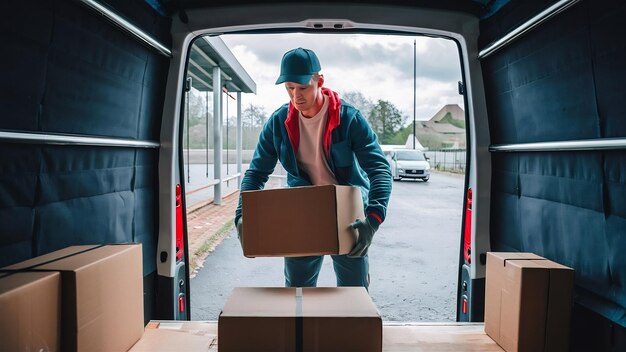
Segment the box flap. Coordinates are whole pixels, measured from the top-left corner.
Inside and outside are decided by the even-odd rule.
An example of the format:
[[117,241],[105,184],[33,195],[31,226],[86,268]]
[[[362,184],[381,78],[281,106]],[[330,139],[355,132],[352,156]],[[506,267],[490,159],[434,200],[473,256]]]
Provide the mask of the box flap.
[[5,277],[0,278],[0,297],[9,294],[33,287],[45,280],[59,280],[59,273],[55,272],[18,272],[20,273],[10,274]]
[[235,287],[223,308],[219,317],[293,317],[296,310],[295,288],[250,287]]
[[7,269],[7,270],[24,269],[43,264],[52,261],[58,260],[65,257],[74,255],[78,253],[91,250],[100,246],[96,245],[82,245],[78,246],[71,246],[24,261],[2,268],[2,270]]
[[296,320],[294,316],[296,308],[295,288],[270,288],[238,287],[233,289],[230,296],[224,306],[218,320],[218,345],[220,351],[254,351],[258,350],[277,351],[294,351],[296,344]]
[[109,260],[113,257],[118,256],[122,256],[132,251],[140,250],[140,246],[137,244],[130,244],[126,245],[107,245],[93,248],[92,250],[84,251],[78,255],[71,255],[63,258],[60,254],[58,259],[48,263],[44,263],[36,267],[36,269],[49,270],[72,271],[77,271],[90,266],[98,265],[105,260]]
[[317,288],[302,288],[302,313],[303,317],[380,317],[379,312],[364,287],[319,287]]
[[540,260],[544,258],[534,253],[524,252],[488,252],[487,254],[489,259],[490,256],[498,260],[503,261],[516,259],[521,260]]
[[215,342],[216,338],[215,334],[207,334],[200,332],[185,330],[151,329],[146,329],[140,340],[128,351],[131,352],[143,352],[166,351],[217,351],[217,347]]
[[520,260],[516,259],[510,259],[505,262],[505,266],[518,269],[539,269],[544,270],[547,268],[542,264],[547,260],[523,259]]
[[348,254],[353,248],[357,240],[358,232],[350,226],[356,219],[364,219],[365,217],[361,191],[357,187],[336,185],[335,187],[336,191],[337,227],[337,233],[339,250],[338,254]]
[[540,265],[545,268],[550,269],[562,270],[571,271],[573,272],[573,269],[564,265],[555,262],[547,259],[544,260],[538,261],[537,260],[537,264]]

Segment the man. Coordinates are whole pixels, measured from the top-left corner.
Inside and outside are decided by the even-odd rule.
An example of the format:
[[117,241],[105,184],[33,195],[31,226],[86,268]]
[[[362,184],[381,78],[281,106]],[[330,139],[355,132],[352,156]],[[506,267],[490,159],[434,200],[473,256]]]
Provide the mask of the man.
[[[357,244],[348,255],[332,255],[338,286],[369,286],[369,269],[367,252],[375,233],[385,217],[392,184],[390,167],[377,141],[376,136],[361,113],[354,107],[339,99],[338,94],[323,86],[324,81],[319,60],[313,50],[298,48],[285,52],[281,64],[281,72],[275,84],[284,84],[291,101],[274,112],[263,128],[253,158],[241,184],[241,191],[262,189],[279,160],[288,174],[287,181],[290,187],[314,185],[340,184],[360,187],[363,195],[366,218],[355,221],[351,226],[359,231]],[[315,287],[324,256],[303,257],[288,257],[284,259],[286,287]],[[241,197],[235,216],[238,234],[242,238]]]

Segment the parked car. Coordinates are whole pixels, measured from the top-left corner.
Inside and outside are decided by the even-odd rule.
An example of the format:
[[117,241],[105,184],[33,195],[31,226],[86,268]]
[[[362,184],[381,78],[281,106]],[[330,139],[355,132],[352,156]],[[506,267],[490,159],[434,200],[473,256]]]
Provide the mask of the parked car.
[[391,165],[393,180],[398,181],[404,178],[410,178],[419,179],[425,182],[429,181],[430,173],[430,165],[428,159],[421,150],[406,149],[404,150],[393,150],[386,152],[389,161]]

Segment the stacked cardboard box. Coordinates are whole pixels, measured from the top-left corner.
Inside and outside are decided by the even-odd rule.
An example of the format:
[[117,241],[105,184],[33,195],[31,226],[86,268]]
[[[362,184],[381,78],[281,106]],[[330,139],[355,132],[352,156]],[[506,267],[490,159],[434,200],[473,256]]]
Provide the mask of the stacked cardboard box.
[[356,242],[357,232],[349,226],[358,218],[364,219],[362,195],[358,188],[350,186],[326,185],[263,190],[242,192],[242,204],[243,234],[242,245],[245,257],[277,256],[300,256],[334,254],[348,254]]
[[218,326],[218,350],[223,352],[236,351],[345,351],[380,352],[382,348],[382,319],[366,290],[362,287],[316,288],[249,288],[240,287],[233,290],[219,317]]
[[485,303],[485,332],[506,351],[544,351],[548,352],[568,351],[569,332],[574,274],[572,269],[544,258],[532,253],[489,252],[487,256]]
[[[220,351],[251,351],[256,350],[283,351],[382,351],[382,319],[364,287],[314,288],[235,288],[219,316],[218,327],[218,343]],[[350,225],[357,219],[364,219],[362,195],[358,187],[332,185],[325,185],[242,192],[243,239],[242,244],[244,255],[249,257],[266,256],[304,256],[349,253],[356,242],[358,234]]]
[[58,272],[20,272],[16,273],[0,273],[0,351],[60,351],[60,311],[61,295],[60,276]]
[[[53,314],[46,318],[51,322],[45,324],[50,331],[60,331],[60,351],[127,351],[143,334],[143,290],[142,253],[140,244],[125,245],[73,246],[1,269],[8,276],[0,278],[0,282],[16,279],[25,275],[30,275],[30,279],[17,284],[19,290],[31,289],[32,294],[47,295],[60,287],[50,284],[44,293],[43,288],[32,289],[33,285],[43,279],[37,277],[46,274],[60,279],[61,323],[60,327],[52,322],[59,320]],[[3,324],[10,324],[14,321],[23,317],[25,312],[11,311],[0,315]],[[58,307],[58,294],[56,304],[52,295],[48,300],[39,302],[43,314],[55,310],[54,306]],[[35,334],[36,324],[22,328],[34,339],[38,338]]]

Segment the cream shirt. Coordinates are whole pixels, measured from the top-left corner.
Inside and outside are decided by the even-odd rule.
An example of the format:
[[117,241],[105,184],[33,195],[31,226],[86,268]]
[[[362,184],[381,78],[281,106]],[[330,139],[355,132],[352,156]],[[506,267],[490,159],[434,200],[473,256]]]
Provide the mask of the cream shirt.
[[324,103],[321,109],[315,116],[308,118],[299,113],[299,122],[300,138],[298,152],[296,156],[299,167],[305,171],[309,176],[313,185],[322,185],[337,184],[337,180],[328,165],[323,146],[323,137],[324,129],[328,117],[327,114],[329,102],[329,98],[324,95]]

